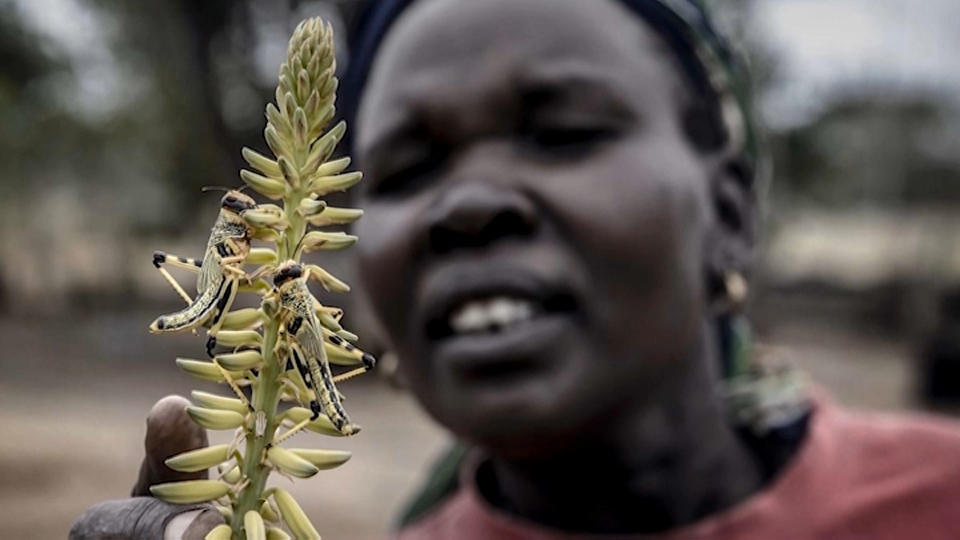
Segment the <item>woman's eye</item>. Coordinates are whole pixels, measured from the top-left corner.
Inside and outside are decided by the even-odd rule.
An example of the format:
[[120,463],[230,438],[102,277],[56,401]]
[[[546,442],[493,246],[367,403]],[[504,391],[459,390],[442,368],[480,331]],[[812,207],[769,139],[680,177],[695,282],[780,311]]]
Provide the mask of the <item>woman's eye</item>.
[[535,150],[545,151],[554,154],[560,154],[570,157],[576,157],[592,150],[613,136],[613,132],[609,129],[595,128],[546,128],[533,130],[527,134],[526,139]]
[[379,179],[371,189],[372,195],[400,195],[414,192],[430,181],[436,174],[443,164],[443,158],[439,155],[431,155],[423,159],[398,168],[393,172],[387,173]]

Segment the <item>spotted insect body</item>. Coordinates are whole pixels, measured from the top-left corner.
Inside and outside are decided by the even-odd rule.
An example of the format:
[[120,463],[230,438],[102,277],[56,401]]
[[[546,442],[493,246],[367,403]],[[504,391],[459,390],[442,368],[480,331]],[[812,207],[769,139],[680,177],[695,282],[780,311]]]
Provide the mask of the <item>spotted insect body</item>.
[[293,268],[297,277],[286,279],[281,277],[277,287],[277,295],[283,315],[286,333],[290,341],[290,357],[307,387],[313,394],[310,405],[315,418],[322,413],[326,415],[337,429],[344,435],[351,435],[360,431],[360,426],[352,423],[342,405],[337,391],[324,344],[323,330],[316,313],[316,303],[306,284],[308,276],[303,274],[298,265],[283,266],[277,275],[283,276],[284,268]]
[[[155,333],[188,331],[203,326],[209,327],[211,339],[215,336],[223,317],[230,309],[240,284],[240,277],[244,275],[242,265],[250,251],[250,239],[254,231],[242,218],[242,211],[258,208],[256,202],[251,198],[236,191],[229,191],[221,202],[221,209],[211,231],[202,261],[158,252],[154,254],[154,265],[188,304],[184,309],[158,317],[150,326],[150,330]],[[192,299],[163,267],[164,263],[197,272],[197,296]]]

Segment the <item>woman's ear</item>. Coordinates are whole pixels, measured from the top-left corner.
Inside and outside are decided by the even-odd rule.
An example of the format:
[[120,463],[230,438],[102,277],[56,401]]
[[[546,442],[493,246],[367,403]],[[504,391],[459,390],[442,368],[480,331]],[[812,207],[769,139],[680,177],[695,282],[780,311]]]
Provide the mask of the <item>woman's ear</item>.
[[704,239],[704,259],[709,300],[720,301],[727,295],[727,280],[732,272],[744,277],[749,275],[753,264],[757,234],[758,210],[753,181],[753,175],[742,156],[738,155],[717,156],[710,177],[710,194],[713,212]]

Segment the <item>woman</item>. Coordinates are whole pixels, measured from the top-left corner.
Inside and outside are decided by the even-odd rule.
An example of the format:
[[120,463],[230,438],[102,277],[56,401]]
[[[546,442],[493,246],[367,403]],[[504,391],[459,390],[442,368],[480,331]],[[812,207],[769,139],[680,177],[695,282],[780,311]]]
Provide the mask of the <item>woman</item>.
[[471,448],[454,473],[442,467],[401,531],[399,538],[549,538],[596,537],[693,539],[951,538],[960,524],[960,430],[943,422],[853,415],[815,396],[789,368],[748,363],[746,332],[737,312],[744,299],[753,250],[761,156],[738,78],[741,71],[699,7],[688,0],[418,0],[376,3],[363,19],[353,70],[345,79],[345,94],[358,97],[345,108],[355,134],[353,153],[366,175],[359,249],[362,277],[411,390],[429,413]]

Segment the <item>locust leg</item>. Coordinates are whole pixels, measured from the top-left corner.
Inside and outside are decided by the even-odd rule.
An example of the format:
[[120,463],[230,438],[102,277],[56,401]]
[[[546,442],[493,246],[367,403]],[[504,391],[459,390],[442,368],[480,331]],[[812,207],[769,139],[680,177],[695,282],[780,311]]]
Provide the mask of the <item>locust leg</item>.
[[199,273],[201,266],[201,261],[194,259],[180,257],[173,255],[167,254],[161,251],[156,251],[153,256],[153,264],[179,295],[185,300],[188,305],[193,302],[192,298],[185,291],[173,277],[162,265],[166,264],[191,271],[192,272]]
[[198,273],[202,265],[202,261],[192,258],[187,258],[178,256],[160,251],[155,251],[153,257],[153,262],[155,266],[159,267],[163,264],[167,264],[197,273]]
[[323,313],[331,315],[338,323],[342,319],[344,312],[341,308],[325,306],[318,301],[314,296],[313,301],[315,310],[319,313]]
[[224,273],[231,274],[238,278],[242,278],[246,279],[248,277],[247,273],[240,268],[231,264],[232,265],[223,266]]
[[[221,259],[220,263],[222,266],[233,265],[242,265],[247,256],[247,253],[250,251],[248,243],[246,248],[241,248],[237,241],[239,237],[229,237],[224,240],[220,249]],[[226,248],[225,252],[223,248]]]
[[[327,340],[334,345],[351,353],[362,352],[360,359],[364,366],[345,373],[344,373],[333,378],[333,382],[336,383],[348,380],[372,370],[376,365],[376,358],[371,354],[360,351],[352,344],[341,336],[324,329],[324,333],[327,334]],[[343,315],[343,309],[324,306],[315,298],[313,297],[314,307],[318,314],[330,314],[338,323]]]
[[247,408],[249,411],[253,412],[254,408],[244,394],[227,370],[222,367],[214,357],[213,363],[218,369],[224,379],[240,400]]
[[278,445],[304,429],[311,422],[315,420],[320,416],[321,408],[317,396],[318,396],[316,387],[313,383],[311,373],[303,361],[302,351],[297,347],[291,344],[290,355],[287,361],[295,365],[306,388],[314,393],[313,397],[307,396],[310,400],[310,407],[313,414],[309,417],[292,427],[285,433],[277,437],[270,442],[270,446]]
[[240,283],[238,278],[232,276],[224,275],[225,282],[223,291],[218,300],[213,315],[209,322],[208,339],[206,345],[207,354],[212,358],[214,355],[214,349],[216,345],[216,336],[222,325],[224,317],[229,311],[236,296]]
[[354,355],[358,355],[363,367],[363,371],[370,371],[374,369],[376,365],[376,359],[372,354],[362,351],[342,337],[325,329],[324,332],[328,341],[335,346],[340,348]]
[[306,356],[297,344],[290,343],[291,357],[299,372],[307,388],[315,394],[310,403],[310,408],[313,413],[311,417],[304,420],[273,441],[273,446],[280,443],[304,429],[310,422],[315,420],[324,412],[339,432],[348,436],[359,432],[359,426],[351,423],[339,400],[328,366],[324,369],[324,364]]
[[245,256],[241,255],[236,255],[232,256],[226,257],[220,259],[220,264],[225,271],[229,268],[233,268],[239,270],[238,266],[244,262]]
[[251,284],[262,278],[262,277],[276,269],[275,265],[265,265],[258,268],[253,272],[246,275],[247,282]]
[[236,255],[225,256],[220,259],[220,264],[223,271],[244,279],[247,285],[251,285],[261,277],[274,268],[273,264],[262,266],[252,273],[248,273],[243,270],[243,265],[247,263],[247,260],[250,255],[250,249],[241,249],[234,238],[227,238],[223,241],[229,253],[233,253]]
[[334,383],[338,383],[349,380],[363,374],[364,374],[370,371],[365,367],[360,367],[362,368],[357,368],[345,373],[336,376],[332,379]]

